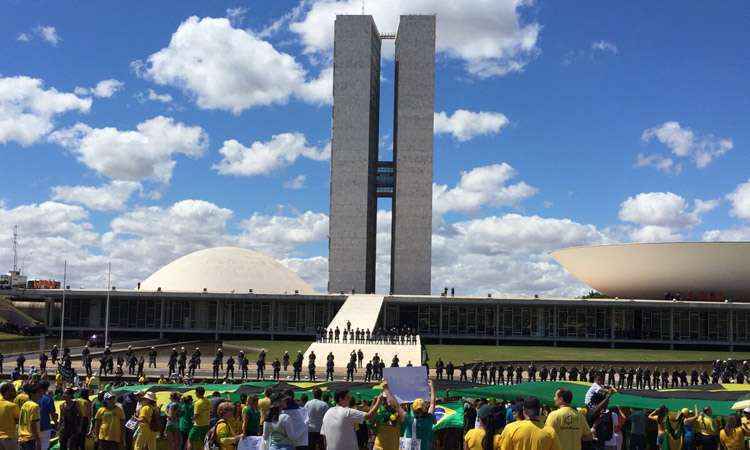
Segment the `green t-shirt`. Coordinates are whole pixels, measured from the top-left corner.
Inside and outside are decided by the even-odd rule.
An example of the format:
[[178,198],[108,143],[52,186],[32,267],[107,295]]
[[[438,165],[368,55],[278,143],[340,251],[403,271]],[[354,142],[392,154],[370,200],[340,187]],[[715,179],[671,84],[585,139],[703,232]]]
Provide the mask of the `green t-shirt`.
[[242,411],[243,417],[247,415],[247,423],[245,428],[243,432],[245,436],[255,436],[259,435],[260,427],[260,411],[249,406],[245,406]]
[[185,433],[189,432],[193,425],[193,421],[194,411],[192,402],[188,403],[180,403],[178,413],[178,428],[180,432]]
[[[416,417],[416,436],[421,442],[421,448],[431,449],[434,438],[433,426],[435,422],[435,416],[432,414],[427,414],[422,416]],[[402,428],[404,437],[411,438],[412,436],[412,429],[415,418],[411,410],[406,416]]]

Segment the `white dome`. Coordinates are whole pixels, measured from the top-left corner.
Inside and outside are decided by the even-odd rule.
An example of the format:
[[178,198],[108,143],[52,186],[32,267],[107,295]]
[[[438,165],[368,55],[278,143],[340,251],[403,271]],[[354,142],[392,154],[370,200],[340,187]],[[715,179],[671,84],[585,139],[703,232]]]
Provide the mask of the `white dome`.
[[237,293],[248,293],[250,288],[255,293],[284,293],[293,294],[296,289],[301,294],[314,292],[314,290],[293,271],[284,266],[268,255],[246,249],[233,247],[217,247],[197,251],[181,257],[161,268],[141,283],[140,290],[155,291],[159,288],[163,291],[192,292],[201,292],[205,289],[209,292],[229,293],[233,291]]

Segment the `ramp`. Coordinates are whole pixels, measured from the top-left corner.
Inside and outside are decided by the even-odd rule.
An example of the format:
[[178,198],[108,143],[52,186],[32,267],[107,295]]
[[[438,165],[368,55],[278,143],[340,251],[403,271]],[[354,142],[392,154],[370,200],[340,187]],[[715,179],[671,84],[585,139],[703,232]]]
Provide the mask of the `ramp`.
[[[316,356],[316,369],[320,377],[325,372],[326,362],[326,358],[329,353],[333,353],[334,357],[334,366],[337,368],[345,368],[350,359],[350,355],[352,351],[357,351],[361,349],[364,355],[363,366],[377,354],[384,363],[389,367],[394,356],[397,355],[400,361],[399,365],[403,367],[410,361],[413,366],[421,366],[421,338],[417,336],[416,343],[407,345],[395,344],[359,344],[337,343],[321,343],[317,342],[312,344],[305,353],[304,368],[303,373],[306,373],[308,358],[310,352],[314,351]],[[362,375],[364,369],[358,369],[358,378]]]
[[348,296],[346,300],[329,325],[327,329],[334,329],[338,326],[340,330],[346,329],[347,322],[351,322],[351,329],[368,329],[373,330],[376,324],[383,304],[384,296],[371,294],[355,294]]
[[[405,345],[395,344],[345,343],[314,343],[306,350],[304,364],[306,368],[309,354],[314,351],[316,356],[317,372],[325,372],[326,356],[333,352],[335,367],[340,368],[345,367],[349,361],[351,352],[361,350],[364,355],[364,365],[377,354],[389,367],[394,356],[398,355],[401,366],[405,366],[410,360],[413,366],[421,365],[421,339],[417,336],[416,344]],[[384,296],[372,294],[354,294],[348,296],[346,300],[329,325],[327,329],[334,329],[338,327],[343,332],[349,322],[352,329],[368,329],[372,331],[375,327],[383,304]]]

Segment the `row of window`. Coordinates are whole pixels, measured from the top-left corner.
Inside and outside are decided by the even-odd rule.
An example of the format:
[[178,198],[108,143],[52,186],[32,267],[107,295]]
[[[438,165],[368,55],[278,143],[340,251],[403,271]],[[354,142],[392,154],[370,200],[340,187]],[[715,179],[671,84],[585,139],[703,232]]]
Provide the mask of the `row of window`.
[[[411,327],[424,336],[449,336],[523,338],[608,339],[666,341],[719,341],[750,342],[750,311],[683,310],[631,308],[625,307],[454,305],[410,305],[386,303],[380,322],[381,327]],[[329,324],[340,306],[341,302],[273,302],[269,300],[249,301],[205,301],[165,300],[162,320],[161,301],[150,299],[114,299],[110,300],[110,326],[115,328],[160,329],[162,321],[165,330],[216,330],[220,332],[245,331],[268,331],[312,334]],[[66,301],[65,326],[89,328],[103,327],[106,313],[104,301],[71,298]],[[54,317],[52,323],[59,327],[59,317]]]

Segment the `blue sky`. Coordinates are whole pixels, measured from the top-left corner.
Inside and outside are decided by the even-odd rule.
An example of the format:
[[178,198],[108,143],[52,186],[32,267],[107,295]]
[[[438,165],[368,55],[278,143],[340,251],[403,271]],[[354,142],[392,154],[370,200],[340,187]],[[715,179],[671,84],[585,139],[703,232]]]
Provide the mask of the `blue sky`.
[[[30,275],[59,278],[63,259],[69,259],[80,286],[95,287],[110,259],[119,284],[132,285],[174,257],[211,245],[238,245],[272,253],[320,290],[325,289],[329,166],[325,150],[330,137],[330,38],[334,13],[359,11],[360,1],[308,1],[302,2],[148,2],[134,6],[119,2],[3,2],[0,6],[0,133],[0,239],[9,244],[12,225],[21,227],[23,265]],[[549,251],[566,246],[619,241],[750,240],[750,190],[747,151],[750,100],[747,80],[749,29],[745,2],[604,2],[497,1],[490,5],[461,0],[455,10],[436,0],[386,0],[365,5],[382,31],[394,31],[399,13],[437,13],[438,29],[436,113],[445,113],[436,123],[434,177],[436,185],[433,254],[433,291],[447,284],[464,293],[575,295],[585,289],[548,258]],[[381,153],[389,157],[394,66],[384,43],[381,113]],[[378,280],[381,288],[387,284],[387,203],[382,203]],[[10,265],[8,245],[0,247],[0,265]]]

